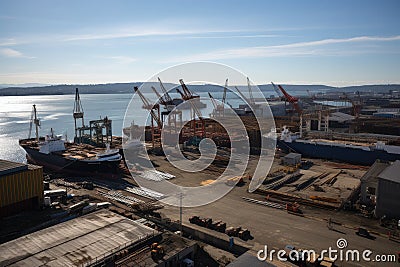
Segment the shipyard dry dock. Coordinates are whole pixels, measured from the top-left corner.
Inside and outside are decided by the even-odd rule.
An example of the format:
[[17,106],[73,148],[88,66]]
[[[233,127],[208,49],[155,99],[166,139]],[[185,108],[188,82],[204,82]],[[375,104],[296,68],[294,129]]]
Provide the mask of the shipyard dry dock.
[[102,210],[35,232],[30,234],[0,245],[0,266],[83,266],[102,262],[115,253],[122,250],[148,241],[152,238],[159,234],[159,232],[144,225],[106,210]]

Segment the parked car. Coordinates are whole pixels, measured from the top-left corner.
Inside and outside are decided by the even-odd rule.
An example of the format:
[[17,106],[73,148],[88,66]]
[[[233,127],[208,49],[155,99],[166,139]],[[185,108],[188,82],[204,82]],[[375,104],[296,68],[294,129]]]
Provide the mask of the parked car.
[[359,227],[356,233],[358,235],[362,237],[368,238],[369,239],[374,240],[377,238],[374,236],[372,236],[368,230],[362,227]]

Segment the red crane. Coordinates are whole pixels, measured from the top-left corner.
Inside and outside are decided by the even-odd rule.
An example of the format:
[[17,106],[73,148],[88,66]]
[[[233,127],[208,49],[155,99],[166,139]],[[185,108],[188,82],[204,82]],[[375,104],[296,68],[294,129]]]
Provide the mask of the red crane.
[[[300,115],[302,114],[302,110],[298,104],[299,98],[293,96],[288,93],[284,89],[281,85],[278,85],[278,87],[284,96],[287,101],[292,104],[292,105],[298,114]],[[275,89],[276,87],[276,85],[272,82],[271,82],[274,87]]]

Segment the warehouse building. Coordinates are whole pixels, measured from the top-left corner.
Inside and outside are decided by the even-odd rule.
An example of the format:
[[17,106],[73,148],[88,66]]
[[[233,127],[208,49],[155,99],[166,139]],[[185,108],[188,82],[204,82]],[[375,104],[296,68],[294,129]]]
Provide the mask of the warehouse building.
[[0,245],[1,254],[0,259],[0,266],[162,266],[179,266],[184,259],[193,258],[196,245],[194,241],[182,238],[172,233],[162,233],[139,222],[127,218],[107,210],[100,210],[95,212],[64,222],[19,238]]
[[0,218],[14,214],[22,211],[40,207],[43,201],[43,170],[41,166],[30,165],[2,160],[0,160]]
[[377,160],[365,174],[361,179],[360,203],[371,207],[375,206],[375,216],[380,218],[384,215],[389,218],[400,219],[400,167],[400,160],[391,163]]
[[398,159],[380,173],[378,177],[378,188],[376,198],[376,205],[375,212],[377,217],[381,217],[385,215],[389,218],[400,219],[400,174],[400,162]]
[[296,166],[296,165],[301,163],[301,154],[297,153],[289,153],[283,157],[282,162],[283,165]]
[[376,196],[378,184],[378,177],[386,168],[390,166],[390,163],[377,160],[369,169],[363,176],[361,179],[360,192],[360,200],[361,204],[368,205],[375,205],[376,203]]

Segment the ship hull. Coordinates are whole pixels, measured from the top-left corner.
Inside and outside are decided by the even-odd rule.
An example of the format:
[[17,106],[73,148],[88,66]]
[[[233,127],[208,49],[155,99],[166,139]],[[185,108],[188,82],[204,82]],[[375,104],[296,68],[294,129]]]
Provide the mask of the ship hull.
[[27,147],[23,147],[27,154],[27,158],[28,162],[39,165],[43,166],[46,170],[55,173],[67,173],[74,176],[80,176],[113,177],[117,175],[119,171],[120,160],[110,161],[104,161],[90,162],[86,161],[69,159],[53,153],[47,154],[41,153],[34,149]]
[[304,142],[285,142],[281,140],[278,140],[277,144],[279,148],[287,152],[293,152],[302,154],[302,156],[312,158],[317,158],[330,160],[334,160],[360,165],[372,165],[377,159],[387,161],[391,161],[400,160],[400,154],[395,154],[389,153],[384,150],[365,150],[358,148],[347,147],[325,144],[310,143]]

